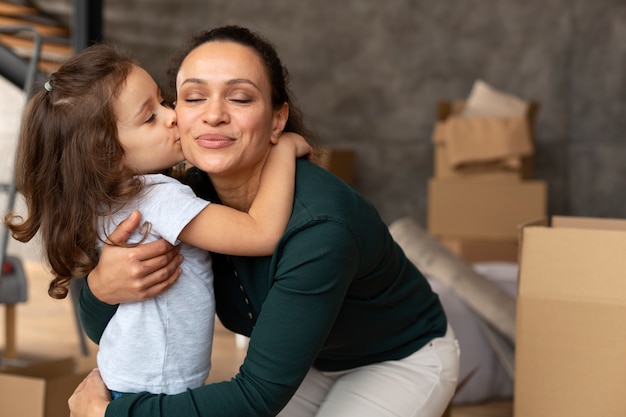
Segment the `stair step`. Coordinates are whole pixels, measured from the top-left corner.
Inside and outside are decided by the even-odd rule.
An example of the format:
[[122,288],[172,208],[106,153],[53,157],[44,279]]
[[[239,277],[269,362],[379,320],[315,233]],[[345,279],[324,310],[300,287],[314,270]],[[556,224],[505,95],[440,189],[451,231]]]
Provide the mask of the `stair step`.
[[[58,40],[54,40],[44,38],[41,47],[41,58],[54,61],[63,61],[74,54],[73,49],[68,39],[62,38],[54,38]],[[32,38],[21,37],[16,35],[0,34],[0,43],[10,47],[17,54],[21,56],[29,56],[32,54],[34,42]]]
[[29,20],[25,19],[25,16],[18,18],[9,17],[0,15],[0,26],[30,26],[43,36],[69,37],[69,30],[59,23],[53,24],[51,20],[50,23],[40,23],[36,21],[39,19],[33,19]]
[[[0,26],[29,26],[38,32],[42,39],[42,45],[39,66],[39,70],[46,73],[54,72],[69,57],[74,53],[69,37],[70,33],[69,29],[55,18],[44,13],[27,0],[0,0]],[[0,43],[10,49],[18,56],[28,59],[33,55],[33,37],[26,33],[0,33]]]
[[15,16],[31,14],[38,14],[39,10],[36,7],[28,5],[19,4],[11,2],[4,1],[0,1],[0,15],[9,16]]

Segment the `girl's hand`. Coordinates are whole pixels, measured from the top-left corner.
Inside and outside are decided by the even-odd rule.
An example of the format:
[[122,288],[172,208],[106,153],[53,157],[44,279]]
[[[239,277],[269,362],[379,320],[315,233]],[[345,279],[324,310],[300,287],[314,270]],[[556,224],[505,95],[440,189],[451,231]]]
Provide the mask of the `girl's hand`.
[[[89,287],[92,292],[100,301],[110,304],[118,304],[124,302],[142,301],[153,297],[161,293],[174,284],[180,275],[180,265],[183,257],[178,252],[178,248],[161,239],[157,241],[132,247],[126,247],[109,244],[104,245],[98,264],[88,277]],[[134,229],[138,227],[142,215],[136,210],[123,222],[119,225],[109,237],[109,242],[125,243]]]
[[298,158],[307,156],[309,158],[313,150],[311,146],[306,140],[305,138],[298,134],[291,132],[283,132],[279,138],[277,143],[290,141],[295,147],[296,157]]

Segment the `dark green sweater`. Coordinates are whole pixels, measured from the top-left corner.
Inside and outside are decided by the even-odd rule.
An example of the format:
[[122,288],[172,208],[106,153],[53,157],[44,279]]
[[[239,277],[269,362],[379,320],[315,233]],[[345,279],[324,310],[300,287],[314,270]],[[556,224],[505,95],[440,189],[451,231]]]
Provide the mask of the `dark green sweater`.
[[[441,304],[425,278],[408,260],[394,241],[374,207],[355,191],[328,172],[306,161],[298,161],[294,207],[286,232],[271,257],[239,257],[214,255],[215,288],[218,317],[227,328],[251,337],[247,355],[238,375],[232,381],[211,384],[176,395],[132,394],[112,402],[107,409],[106,416],[158,417],[163,416],[274,416],[289,400],[311,366],[327,371],[343,370],[376,362],[405,358],[435,337],[444,336],[447,324]],[[88,334],[97,342],[116,308],[98,301],[86,286],[81,296],[81,315]],[[204,198],[217,201],[207,176],[200,174],[200,186],[195,189]]]

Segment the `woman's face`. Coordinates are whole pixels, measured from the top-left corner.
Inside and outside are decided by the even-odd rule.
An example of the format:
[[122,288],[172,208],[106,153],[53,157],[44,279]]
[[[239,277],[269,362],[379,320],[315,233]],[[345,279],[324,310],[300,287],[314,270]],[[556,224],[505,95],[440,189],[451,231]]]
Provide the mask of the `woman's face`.
[[134,172],[140,174],[155,173],[171,167],[184,160],[176,124],[176,114],[173,109],[167,106],[161,96],[161,92],[152,77],[142,67],[134,66],[127,77],[118,97],[113,99],[113,107],[117,120],[117,126],[118,138],[124,150],[124,158],[123,163]]
[[187,160],[212,176],[224,176],[249,175],[256,170],[260,171],[272,143],[283,129],[289,111],[286,104],[278,112],[272,109],[270,83],[262,62],[254,50],[233,42],[214,41],[200,45],[185,58],[180,67],[176,81],[177,95],[176,110],[183,151]]

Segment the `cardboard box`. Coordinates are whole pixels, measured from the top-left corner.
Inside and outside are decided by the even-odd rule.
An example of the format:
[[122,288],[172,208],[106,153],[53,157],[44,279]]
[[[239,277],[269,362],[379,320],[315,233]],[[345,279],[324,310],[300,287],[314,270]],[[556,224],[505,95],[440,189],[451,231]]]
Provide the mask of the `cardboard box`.
[[0,416],[39,417],[67,417],[69,413],[67,401],[77,386],[87,374],[76,374],[74,370],[75,366],[73,358],[47,361],[20,366],[7,366],[0,369]]
[[555,218],[550,226],[527,226],[522,229],[519,290],[517,307],[514,412],[515,417],[592,416],[626,416],[626,397],[624,391],[626,378],[626,220],[581,218]]
[[427,228],[430,234],[437,236],[489,240],[518,239],[518,225],[533,219],[546,217],[547,213],[547,185],[545,181],[536,180],[513,183],[496,183],[452,180],[430,179],[428,186],[428,197]]
[[503,161],[507,164],[512,164],[508,159],[517,158],[512,165],[515,169],[520,166],[519,158],[529,156],[534,152],[527,121],[523,116],[510,118],[490,117],[472,117],[452,116],[442,122],[438,122],[435,140],[445,144],[448,159],[453,168],[479,163],[485,163]]
[[511,168],[505,165],[498,163],[479,163],[469,166],[465,166],[454,168],[448,158],[445,144],[441,143],[434,143],[434,177],[440,179],[460,179],[477,181],[498,182],[520,182],[524,177],[520,168]]
[[519,248],[517,239],[467,239],[447,237],[439,237],[438,240],[453,253],[468,263],[489,262],[499,261],[500,262],[517,262]]
[[312,160],[315,163],[326,169],[350,185],[354,185],[355,157],[355,151],[350,149],[333,148],[329,147],[322,147]]
[[[442,101],[437,104],[437,121],[433,132],[434,154],[434,177],[442,179],[457,179],[461,178],[466,180],[499,182],[516,181],[532,178],[533,155],[525,151],[517,157],[510,157],[503,160],[487,161],[476,161],[470,164],[458,165],[449,152],[442,137],[445,131],[446,119],[461,114],[465,106],[465,101],[460,100]],[[526,116],[526,132],[519,132],[527,137],[523,138],[524,150],[528,146],[533,146],[534,141],[533,128],[535,119],[539,109],[539,104],[531,101]],[[503,151],[493,150],[488,152],[491,156],[498,155],[503,156]],[[517,155],[521,150],[513,150],[508,155]],[[473,123],[484,124],[484,122],[469,121]],[[517,123],[517,127],[524,127]],[[470,149],[477,148],[472,145]]]

